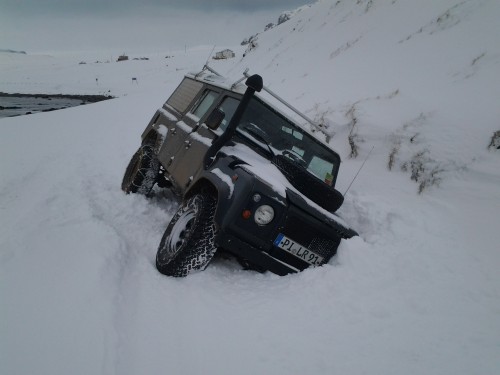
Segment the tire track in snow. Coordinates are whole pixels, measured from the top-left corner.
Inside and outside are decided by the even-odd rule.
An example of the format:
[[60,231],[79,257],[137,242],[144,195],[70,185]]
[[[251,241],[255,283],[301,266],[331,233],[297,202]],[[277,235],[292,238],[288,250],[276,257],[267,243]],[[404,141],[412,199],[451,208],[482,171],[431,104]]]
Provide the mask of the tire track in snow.
[[[133,372],[134,345],[137,328],[138,308],[141,298],[144,275],[154,271],[154,253],[173,209],[176,204],[170,201],[150,202],[143,197],[134,195],[127,196],[120,190],[119,185],[102,176],[94,176],[94,178],[88,178],[84,183],[85,198],[92,213],[93,218],[107,228],[118,241],[118,247],[109,250],[102,275],[103,285],[110,297],[110,317],[113,324],[111,331],[112,336],[107,343],[107,359],[103,366],[106,373],[129,373]],[[87,176],[92,176],[92,173],[83,173]]]

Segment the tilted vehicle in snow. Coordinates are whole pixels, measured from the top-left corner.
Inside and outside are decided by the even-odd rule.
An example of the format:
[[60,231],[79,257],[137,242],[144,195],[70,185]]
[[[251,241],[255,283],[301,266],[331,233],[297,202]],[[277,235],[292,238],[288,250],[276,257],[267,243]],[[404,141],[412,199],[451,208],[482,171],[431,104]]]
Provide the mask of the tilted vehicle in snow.
[[241,83],[245,78],[231,84],[206,65],[201,73],[187,75],[162,107],[154,115],[142,135],[142,144],[129,163],[122,182],[122,190],[128,193],[150,194],[155,184],[169,188],[182,198],[182,204],[172,218],[161,240],[156,257],[156,266],[161,273],[171,276],[185,276],[193,271],[205,269],[218,249],[231,253],[247,267],[261,271],[268,270],[280,275],[301,271],[310,266],[319,266],[329,261],[336,252],[341,240],[357,235],[334,212],[343,204],[343,196],[334,188],[340,162],[339,155],[286,115],[257,93],[263,88],[262,78],[258,75],[246,76],[246,88]]

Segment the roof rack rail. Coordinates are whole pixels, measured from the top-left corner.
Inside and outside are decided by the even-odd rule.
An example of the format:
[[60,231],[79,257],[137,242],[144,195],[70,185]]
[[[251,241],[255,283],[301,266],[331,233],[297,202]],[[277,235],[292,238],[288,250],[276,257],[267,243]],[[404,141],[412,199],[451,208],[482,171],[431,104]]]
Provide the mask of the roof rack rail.
[[222,77],[224,76],[217,72],[208,65],[208,64],[209,63],[205,64],[200,72],[195,75],[195,78],[197,78],[206,70],[207,70],[220,77]]
[[[263,90],[265,91],[277,100],[295,113],[307,122],[317,131],[322,132],[326,137],[326,142],[329,142],[330,137],[325,131],[324,127],[313,120],[294,107],[285,100],[272,91],[264,85]],[[195,75],[195,79],[200,75],[206,70],[220,77],[224,76],[213,69],[206,63],[203,67],[201,71]],[[250,69],[246,68],[243,73],[243,77],[235,82],[231,85],[231,89],[232,89],[244,80],[250,77],[249,70]]]

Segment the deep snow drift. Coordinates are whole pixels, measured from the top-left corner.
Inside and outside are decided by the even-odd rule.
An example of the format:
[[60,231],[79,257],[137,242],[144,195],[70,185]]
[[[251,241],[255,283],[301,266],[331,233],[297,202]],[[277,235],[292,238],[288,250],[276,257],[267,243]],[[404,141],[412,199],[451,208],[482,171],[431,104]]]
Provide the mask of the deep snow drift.
[[157,245],[177,204],[167,192],[149,200],[120,192],[121,177],[148,121],[187,71],[201,69],[212,47],[151,56],[149,60],[95,63],[103,56],[40,56],[0,54],[0,83],[3,92],[108,93],[121,98],[66,110],[0,120],[0,374],[201,374],[497,374],[500,370],[500,225],[500,150],[486,149],[495,130],[500,130],[498,99],[500,95],[500,4],[496,1],[323,1],[301,8],[289,21],[258,35],[255,49],[236,46],[237,59],[210,63],[216,70],[239,79],[244,68],[264,76],[264,83],[326,126],[332,137],[331,144],[344,157],[337,188],[343,193],[369,152],[369,159],[348,194],[340,213],[361,236],[342,243],[339,252],[328,265],[286,277],[243,271],[232,261],[216,260],[207,270],[184,279],[172,279],[159,274],[153,265]]

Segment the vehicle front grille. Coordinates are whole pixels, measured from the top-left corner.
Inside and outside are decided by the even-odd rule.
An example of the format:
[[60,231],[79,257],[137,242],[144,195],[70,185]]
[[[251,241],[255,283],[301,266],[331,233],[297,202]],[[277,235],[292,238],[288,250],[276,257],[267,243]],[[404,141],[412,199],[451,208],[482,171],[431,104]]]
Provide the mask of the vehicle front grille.
[[315,237],[311,242],[308,248],[318,254],[326,258],[331,258],[336,253],[339,242],[340,239],[332,240],[327,238]]
[[332,228],[331,235],[326,234],[318,229],[318,226],[311,222],[300,217],[300,216],[290,213],[286,219],[284,233],[285,235],[325,258],[326,263],[336,252],[341,239]]

